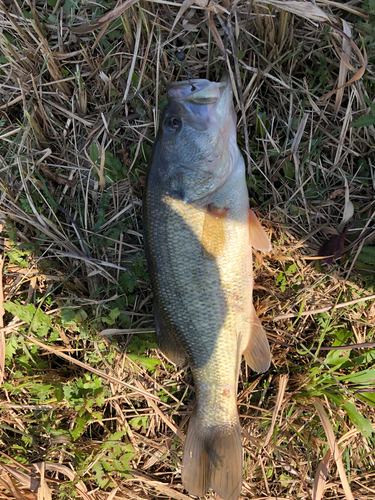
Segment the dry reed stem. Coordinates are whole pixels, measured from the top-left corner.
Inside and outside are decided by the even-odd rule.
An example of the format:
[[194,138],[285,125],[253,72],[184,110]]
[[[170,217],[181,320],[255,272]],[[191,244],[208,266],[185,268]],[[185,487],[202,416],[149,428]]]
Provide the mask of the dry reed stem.
[[277,417],[284,399],[285,392],[288,384],[289,376],[287,375],[281,375],[279,381],[279,390],[278,388],[277,398],[274,410],[272,416],[272,421],[267,435],[263,444],[266,447],[269,443],[272,437]]
[[[348,72],[348,68],[343,59],[342,59],[340,63],[340,67],[338,81],[338,85],[337,83],[339,89],[336,94],[336,97],[334,111],[335,115],[336,115],[341,105],[342,100],[344,92],[344,85]],[[351,31],[350,27],[346,21],[342,20],[343,27],[343,31],[347,37],[343,37],[342,44],[342,53],[346,55],[348,59],[350,59],[351,51],[351,47],[348,41],[351,37]]]
[[0,315],[0,384],[2,384],[4,379],[5,357],[6,345],[5,341],[4,328],[4,324],[3,317],[5,312],[3,306],[4,299],[3,288],[3,275],[4,257],[0,255]]
[[347,500],[354,500],[354,497],[350,488],[349,484],[344,467],[342,461],[341,454],[334,436],[334,432],[330,422],[326,414],[323,406],[320,401],[314,401],[314,404],[317,410],[320,419],[324,428],[328,441],[333,459],[334,459],[338,468],[345,494]]
[[344,303],[340,303],[322,308],[309,311],[304,311],[297,313],[291,313],[277,316],[271,319],[274,321],[278,321],[295,317],[300,316],[306,316],[315,314],[319,314],[323,312],[328,312],[337,309],[339,309],[362,302],[366,302],[368,300],[375,300],[375,294],[367,296],[352,300]]
[[312,2],[307,2],[288,0],[283,1],[275,0],[256,0],[257,3],[263,3],[268,4],[281,9],[303,17],[308,20],[320,22],[329,21],[329,16],[321,9]]

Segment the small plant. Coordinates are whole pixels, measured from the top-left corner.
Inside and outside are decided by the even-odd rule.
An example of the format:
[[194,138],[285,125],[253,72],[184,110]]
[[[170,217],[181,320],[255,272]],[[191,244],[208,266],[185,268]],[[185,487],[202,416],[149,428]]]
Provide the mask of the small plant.
[[[118,180],[124,179],[126,177],[126,173],[123,165],[121,161],[109,151],[105,151],[104,170],[104,178],[106,182],[115,182]],[[97,167],[94,171],[96,177],[99,181],[99,173],[101,166],[101,158],[99,154],[98,146],[94,143],[90,148],[90,157],[93,162]]]
[[[370,420],[357,409],[356,400],[360,399],[367,402],[371,406],[375,407],[375,398],[371,390],[375,377],[375,368],[371,368],[375,355],[375,349],[367,349],[366,355],[358,355],[357,351],[343,347],[350,344],[350,339],[353,335],[352,331],[346,329],[333,327],[330,323],[330,319],[325,313],[317,318],[321,328],[321,335],[325,337],[333,337],[332,349],[341,345],[344,349],[333,349],[322,359],[322,355],[324,351],[320,351],[319,356],[322,361],[311,368],[308,375],[309,379],[301,393],[304,394],[308,393],[308,398],[325,397],[338,409],[343,409],[353,424],[365,438],[369,438],[374,431]],[[309,351],[311,356],[318,356],[314,351]]]
[[351,127],[359,128],[360,127],[367,127],[373,125],[375,125],[375,106],[366,95],[364,99],[366,103],[369,107],[370,109],[370,113],[366,115],[364,115],[360,117],[355,121],[351,123]]
[[100,459],[96,460],[93,456],[94,463],[93,470],[95,474],[95,480],[100,488],[115,487],[115,483],[112,482],[110,478],[110,473],[116,472],[121,476],[125,478],[129,477],[129,471],[132,469],[131,460],[137,456],[132,446],[120,441],[126,433],[125,431],[119,431],[110,435],[106,443],[102,444],[100,451],[97,456]]

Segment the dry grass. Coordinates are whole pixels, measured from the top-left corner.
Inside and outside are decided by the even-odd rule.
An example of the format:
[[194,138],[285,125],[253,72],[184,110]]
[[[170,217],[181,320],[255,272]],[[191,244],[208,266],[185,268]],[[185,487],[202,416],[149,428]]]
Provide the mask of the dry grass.
[[[182,448],[194,394],[190,373],[173,368],[156,350],[153,337],[152,296],[144,267],[141,213],[143,182],[167,82],[187,77],[217,79],[225,68],[229,70],[237,103],[239,143],[247,160],[251,201],[273,241],[270,256],[255,255],[255,304],[272,343],[273,367],[265,376],[255,376],[242,368],[238,398],[245,454],[243,497],[251,499],[375,499],[374,419],[375,277],[375,166],[374,55],[371,3],[320,1],[208,2],[127,1],[120,5],[74,0],[38,2],[5,0],[0,5],[0,156],[2,245],[4,256],[3,296],[5,312],[0,310],[0,370],[5,362],[1,407],[0,499],[78,498],[100,500],[161,498],[188,499],[180,482]],[[341,233],[350,220],[346,241],[332,265],[315,258],[324,240]],[[367,127],[349,126],[364,114],[371,117]],[[186,54],[182,65],[176,57],[177,50]]]

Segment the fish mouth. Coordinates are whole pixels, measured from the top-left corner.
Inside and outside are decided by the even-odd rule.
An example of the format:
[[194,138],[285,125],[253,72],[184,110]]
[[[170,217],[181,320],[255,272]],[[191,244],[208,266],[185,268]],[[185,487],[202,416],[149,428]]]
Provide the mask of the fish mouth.
[[169,83],[167,86],[167,92],[169,100],[188,101],[196,104],[207,105],[216,103],[221,97],[230,83],[229,79],[225,78],[219,83],[214,82],[204,79],[192,79],[188,81],[184,81]]

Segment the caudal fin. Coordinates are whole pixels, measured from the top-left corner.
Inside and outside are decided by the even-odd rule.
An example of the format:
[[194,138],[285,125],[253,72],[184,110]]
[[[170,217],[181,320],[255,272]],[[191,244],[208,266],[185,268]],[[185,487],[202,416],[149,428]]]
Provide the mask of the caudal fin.
[[241,431],[238,419],[234,426],[207,427],[202,426],[196,412],[194,412],[191,418],[184,450],[182,465],[182,482],[187,491],[192,495],[203,496],[209,488],[214,489],[223,500],[238,500],[241,492],[242,482],[242,471],[243,467],[242,454]]

